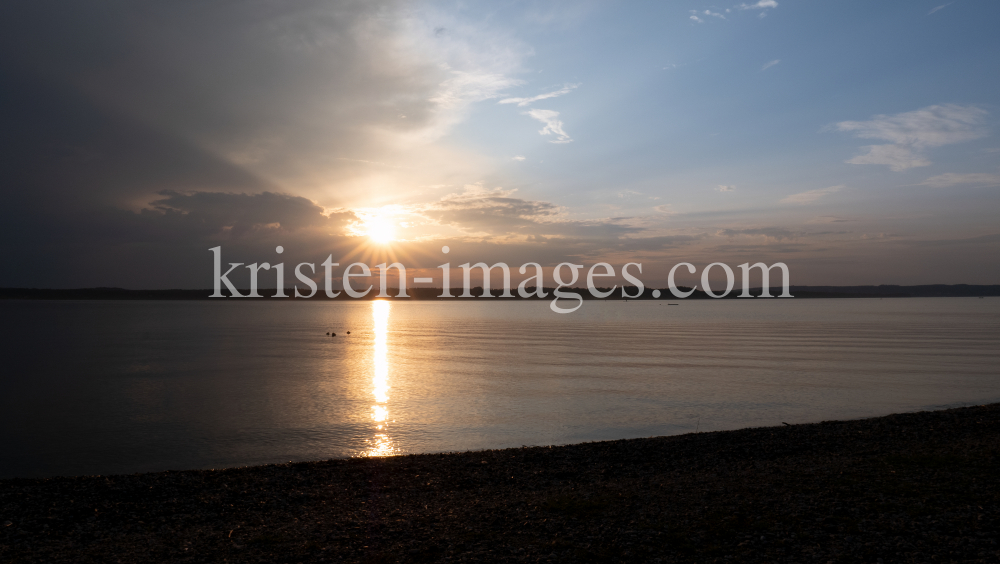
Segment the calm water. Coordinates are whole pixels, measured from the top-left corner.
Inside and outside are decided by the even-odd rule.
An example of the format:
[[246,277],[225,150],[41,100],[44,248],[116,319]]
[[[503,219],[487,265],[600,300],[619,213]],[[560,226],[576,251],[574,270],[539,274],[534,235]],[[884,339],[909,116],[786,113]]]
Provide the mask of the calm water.
[[876,300],[741,300],[685,302],[673,307],[660,302],[588,302],[574,314],[554,315],[546,302],[357,302],[335,303],[206,301],[202,302],[0,302],[2,369],[0,380],[0,477],[111,473],[232,466],[293,460],[566,443],[860,417],[939,407],[1000,401],[1000,298]]

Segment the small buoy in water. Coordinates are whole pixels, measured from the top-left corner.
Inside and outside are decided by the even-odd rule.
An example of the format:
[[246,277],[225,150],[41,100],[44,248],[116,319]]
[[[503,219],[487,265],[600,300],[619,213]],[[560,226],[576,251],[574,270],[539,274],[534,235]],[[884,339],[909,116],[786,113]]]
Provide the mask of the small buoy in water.
[[330,334],[330,332],[326,332],[326,335],[329,336]]
[[333,337],[337,336],[336,335],[336,333],[331,333],[330,335]]
[[348,335],[352,333],[349,331],[347,331],[346,334],[348,334]]

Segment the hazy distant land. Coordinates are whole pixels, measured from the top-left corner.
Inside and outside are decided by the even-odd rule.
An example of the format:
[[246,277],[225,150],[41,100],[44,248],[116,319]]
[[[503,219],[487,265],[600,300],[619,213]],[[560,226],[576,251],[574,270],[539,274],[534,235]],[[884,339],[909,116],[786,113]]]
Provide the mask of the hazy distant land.
[[[790,286],[790,293],[796,298],[894,298],[917,297],[969,297],[1000,296],[1000,285],[937,284],[905,286],[896,285],[840,286]],[[17,288],[0,288],[0,299],[65,300],[195,300],[210,299],[213,289],[134,290],[121,288],[100,287],[96,288],[61,289]],[[397,288],[389,288],[387,293],[395,299],[432,300],[449,299],[439,297],[442,292],[441,288],[408,287],[409,298],[396,298]],[[683,299],[712,299],[704,291],[696,290],[689,298],[678,298],[662,287],[660,300],[676,301]],[[579,293],[585,300],[597,300],[604,299],[612,301],[623,299],[619,290],[607,298],[595,298],[584,288],[569,288],[562,291]],[[641,296],[627,299],[658,299],[653,297],[654,288],[646,288]],[[264,297],[272,297],[276,290],[272,288],[262,288],[257,291]],[[378,299],[378,288],[376,287],[363,299]],[[320,290],[311,300],[331,300]],[[526,298],[531,299],[551,299],[554,288],[545,287],[546,298]],[[741,290],[735,289],[723,299],[736,299]],[[473,296],[482,296],[483,288],[478,286],[471,289]],[[781,295],[781,288],[773,287],[769,289],[772,296]],[[636,295],[636,288],[629,286],[624,289],[630,295]],[[749,290],[754,296],[761,295],[760,287]],[[492,289],[491,293],[499,298],[502,289]],[[337,300],[353,300],[342,293]],[[688,292],[691,287],[679,286],[679,291]],[[453,288],[452,292],[457,298],[462,290]],[[249,294],[249,289],[239,289],[243,295]],[[517,296],[516,290],[512,289],[516,300],[524,299]],[[293,295],[292,290],[286,288],[286,293]],[[604,292],[610,288],[598,288]]]

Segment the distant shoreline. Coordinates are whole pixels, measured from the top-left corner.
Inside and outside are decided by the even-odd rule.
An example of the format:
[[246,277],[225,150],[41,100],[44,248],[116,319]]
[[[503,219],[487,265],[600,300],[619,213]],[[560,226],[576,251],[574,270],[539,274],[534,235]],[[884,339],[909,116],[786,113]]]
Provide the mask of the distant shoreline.
[[861,419],[543,447],[333,460],[237,468],[123,475],[0,480],[0,560],[24,562],[178,562],[197,555],[199,561],[228,562],[569,562],[866,562],[995,561],[1000,555],[995,533],[1000,527],[1000,489],[996,472],[1000,456],[1000,404]]
[[[790,286],[790,293],[796,298],[895,298],[918,297],[989,297],[1000,296],[1000,285],[942,285],[905,286],[893,285],[865,286]],[[57,289],[23,288],[0,288],[0,300],[217,300],[221,298],[210,298],[213,289],[201,289],[133,290],[129,288],[95,288]],[[442,290],[438,288],[411,287],[407,289],[410,298],[394,298],[398,290],[392,287],[387,290],[394,300],[461,300],[462,298],[439,298]],[[626,298],[630,300],[653,300],[674,302],[684,300],[714,299],[698,289],[689,298],[677,298],[664,288],[659,289],[661,297],[656,299],[652,295],[654,288],[646,288],[642,296]],[[584,288],[564,288],[563,291],[579,293],[586,301],[619,301],[623,299],[619,291],[607,298],[595,298]],[[320,291],[316,296],[307,299],[319,301],[356,301],[344,295],[334,299],[328,298]],[[275,293],[275,289],[260,289],[259,293],[265,298],[270,298]],[[481,287],[471,288],[471,293],[478,297],[484,293]],[[376,288],[362,300],[378,299]],[[735,290],[723,299],[738,299],[739,290]],[[513,301],[543,299],[514,297],[505,299]],[[781,288],[771,288],[770,292],[774,297],[781,293]],[[636,287],[626,287],[625,291],[632,295],[636,294]],[[756,296],[761,293],[761,288],[751,288],[750,293]],[[500,297],[501,290],[495,288],[490,292],[495,296]],[[544,288],[550,297],[554,288]],[[301,298],[289,298],[285,301],[301,301]],[[691,289],[683,286],[679,290],[686,291]],[[245,289],[241,289],[240,293],[250,293]],[[452,290],[456,295],[461,291]]]

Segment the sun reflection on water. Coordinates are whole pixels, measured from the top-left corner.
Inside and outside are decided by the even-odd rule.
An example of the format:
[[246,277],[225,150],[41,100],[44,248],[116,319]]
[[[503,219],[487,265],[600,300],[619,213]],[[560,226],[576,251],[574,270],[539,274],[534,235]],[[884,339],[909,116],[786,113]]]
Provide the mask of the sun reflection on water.
[[371,417],[376,426],[376,433],[372,439],[368,440],[369,448],[364,452],[364,456],[388,456],[397,452],[392,439],[388,434],[389,414],[387,405],[390,387],[388,383],[389,371],[388,348],[388,325],[391,306],[388,301],[378,300],[372,302],[372,310],[375,335],[373,357],[373,394],[376,404],[371,407]]

